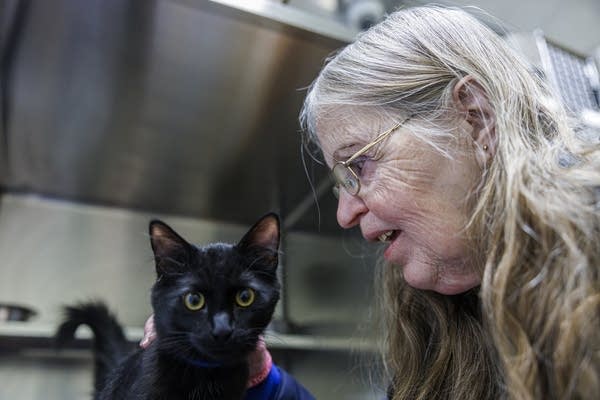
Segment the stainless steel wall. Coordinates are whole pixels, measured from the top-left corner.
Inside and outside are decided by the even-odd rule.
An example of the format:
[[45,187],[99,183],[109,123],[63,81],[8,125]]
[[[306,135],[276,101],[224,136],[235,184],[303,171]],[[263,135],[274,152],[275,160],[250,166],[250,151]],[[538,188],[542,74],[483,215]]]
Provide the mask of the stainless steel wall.
[[[0,183],[5,189],[39,193],[79,201],[247,224],[273,207],[287,215],[311,190],[300,155],[300,138],[297,119],[305,89],[316,76],[326,56],[345,42],[310,30],[310,25],[323,30],[333,22],[312,19],[299,12],[291,15],[272,1],[275,12],[265,16],[212,1],[156,0],[142,1],[126,0],[12,0],[0,4],[3,17],[6,44],[3,48],[3,118],[5,125],[0,142],[0,160],[4,168]],[[295,224],[296,229],[336,231],[333,217],[318,221],[313,211]],[[317,181],[327,172],[309,164],[309,173]],[[323,198],[321,206],[331,211],[335,201]],[[303,20],[302,28],[289,25],[287,21]]]
[[[161,214],[151,214],[122,209],[85,205],[57,200],[50,200],[36,196],[4,195],[0,200],[0,253],[3,257],[0,272],[0,302],[16,302],[30,305],[40,311],[35,323],[52,324],[59,319],[59,306],[90,297],[105,298],[112,307],[119,310],[119,316],[126,325],[141,327],[150,313],[149,292],[155,277],[153,260],[147,233],[147,224],[151,218],[159,217],[163,219],[189,240],[200,245],[216,241],[233,243],[240,239],[249,227],[240,225]],[[353,246],[357,239],[289,232],[283,232],[283,264],[281,268],[286,274],[289,315],[292,322],[304,331],[329,333],[337,327],[342,327],[347,334],[348,325],[354,326],[365,318],[371,300],[372,262],[368,250]]]
[[[40,314],[28,323],[0,323],[0,376],[10,378],[10,385],[0,385],[0,399],[82,399],[90,389],[91,377],[89,358],[80,352],[75,358],[53,353],[47,346],[37,345],[32,349],[28,343],[35,339],[47,344],[60,318],[60,306],[92,297],[104,299],[114,310],[135,338],[139,338],[142,325],[151,311],[149,304],[149,291],[155,275],[147,231],[148,220],[157,217],[162,218],[189,240],[199,244],[216,241],[235,242],[247,231],[247,226],[159,214],[152,214],[45,199],[36,196],[4,195],[0,202],[0,253],[3,257],[0,272],[0,302],[14,302],[34,307]],[[365,348],[359,326],[368,325],[372,291],[372,260],[368,252],[350,251],[356,239],[291,232],[284,235],[284,270],[288,274],[285,298],[288,302],[288,319],[297,328],[289,335],[282,335],[275,331],[269,333],[267,339],[273,346],[275,359],[294,374],[322,399],[342,399],[361,398],[377,392],[377,387],[367,380],[368,374],[376,365],[362,360],[356,350]],[[329,346],[327,339],[344,339],[344,345]],[[6,337],[18,345],[13,352],[6,348]],[[282,313],[280,307],[275,316],[281,326]],[[313,344],[293,344],[311,339]]]

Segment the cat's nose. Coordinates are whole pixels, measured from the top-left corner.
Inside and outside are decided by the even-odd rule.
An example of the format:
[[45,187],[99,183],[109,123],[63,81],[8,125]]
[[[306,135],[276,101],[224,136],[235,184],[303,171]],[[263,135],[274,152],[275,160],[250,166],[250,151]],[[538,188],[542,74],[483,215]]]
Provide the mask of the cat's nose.
[[225,342],[230,338],[233,331],[229,315],[226,313],[217,313],[213,318],[213,327],[211,333],[214,339],[219,342]]

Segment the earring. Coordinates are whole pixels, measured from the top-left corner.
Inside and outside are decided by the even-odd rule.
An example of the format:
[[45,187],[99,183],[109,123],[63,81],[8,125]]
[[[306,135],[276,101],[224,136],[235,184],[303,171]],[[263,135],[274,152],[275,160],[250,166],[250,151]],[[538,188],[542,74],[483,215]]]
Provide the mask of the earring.
[[483,150],[486,151],[488,150],[488,145],[486,144],[483,145]]

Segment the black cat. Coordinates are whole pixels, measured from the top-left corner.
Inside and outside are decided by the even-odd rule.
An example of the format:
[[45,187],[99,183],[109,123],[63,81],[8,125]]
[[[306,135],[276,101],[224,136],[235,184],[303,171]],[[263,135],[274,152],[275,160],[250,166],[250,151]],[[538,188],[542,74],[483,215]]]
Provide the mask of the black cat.
[[248,378],[247,356],[255,349],[260,336],[269,323],[279,297],[279,285],[276,273],[278,262],[279,220],[276,214],[268,214],[259,220],[236,245],[218,243],[200,247],[190,244],[162,221],[150,222],[151,245],[154,252],[157,277],[151,296],[157,339],[145,350],[138,349],[131,354],[120,325],[102,303],[88,303],[66,308],[66,319],[59,328],[57,338],[63,342],[73,337],[76,328],[82,324],[89,325],[94,334],[95,368],[95,400],[120,399],[157,399],[238,400],[243,398]]

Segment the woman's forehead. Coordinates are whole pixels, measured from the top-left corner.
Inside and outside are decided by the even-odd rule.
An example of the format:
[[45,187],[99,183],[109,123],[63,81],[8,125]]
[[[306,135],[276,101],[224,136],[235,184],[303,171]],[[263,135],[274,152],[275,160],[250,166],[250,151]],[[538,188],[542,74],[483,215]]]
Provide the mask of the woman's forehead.
[[347,116],[322,118],[317,122],[317,135],[322,146],[326,146],[328,149],[349,146],[363,142],[368,142],[377,136],[383,128],[389,125],[393,125],[393,120],[390,118],[379,118],[373,115],[362,115],[356,114]]
[[370,142],[379,134],[394,124],[394,121],[390,118],[384,118],[374,115],[361,115],[355,114],[339,117],[335,117],[329,116],[325,118],[320,118],[316,126],[316,132],[321,149],[325,157],[326,161],[330,161],[334,157],[335,153],[348,149],[363,146]]

